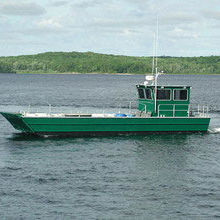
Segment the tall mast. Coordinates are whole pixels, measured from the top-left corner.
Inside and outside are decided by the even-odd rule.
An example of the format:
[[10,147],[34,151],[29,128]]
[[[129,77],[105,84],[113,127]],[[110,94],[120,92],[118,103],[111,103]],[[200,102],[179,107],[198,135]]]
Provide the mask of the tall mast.
[[157,55],[158,51],[158,35],[159,29],[158,25],[159,27],[158,22],[158,15],[157,18],[157,22],[156,33],[155,48],[155,92],[154,96],[155,94],[154,100],[155,98],[155,114],[157,111],[157,79],[159,74],[158,73],[158,53]]
[[152,59],[152,75],[156,74],[155,73],[155,57],[156,43],[156,33],[154,33],[153,47],[153,51],[151,52],[153,52]]
[[158,63],[158,42],[159,28],[158,16],[157,16],[156,31],[156,35],[155,39],[156,37],[155,42],[155,74],[159,73],[158,72],[157,70],[158,66],[157,67]]

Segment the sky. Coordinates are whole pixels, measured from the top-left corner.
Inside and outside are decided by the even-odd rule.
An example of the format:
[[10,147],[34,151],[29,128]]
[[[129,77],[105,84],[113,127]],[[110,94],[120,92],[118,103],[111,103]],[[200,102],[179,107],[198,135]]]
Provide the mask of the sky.
[[28,0],[0,0],[0,56],[10,56],[41,53],[52,51],[65,51],[63,52],[76,51],[83,52],[90,51],[99,53],[123,55],[136,56],[151,56],[153,53],[153,44],[154,34],[156,30],[156,18],[159,17],[159,34],[158,55],[173,56],[199,56],[220,55],[220,0],[115,0],[40,0],[36,1]]

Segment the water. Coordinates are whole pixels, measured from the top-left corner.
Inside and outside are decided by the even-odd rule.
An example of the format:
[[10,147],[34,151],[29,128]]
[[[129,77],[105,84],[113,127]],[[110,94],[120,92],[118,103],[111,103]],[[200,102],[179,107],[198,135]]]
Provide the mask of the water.
[[[189,84],[193,86],[192,102],[212,105],[210,133],[204,134],[168,134],[140,136],[103,137],[91,138],[64,138],[52,137],[37,138],[21,135],[11,127],[9,123],[2,117],[0,117],[0,213],[1,219],[209,219],[220,218],[220,109],[218,104],[220,103],[220,76],[190,76],[180,75],[176,76],[161,76],[160,83]],[[27,109],[29,104],[39,111],[48,110],[48,103],[65,111],[112,111],[117,112],[126,108],[131,100],[135,103],[136,95],[135,84],[143,81],[143,76],[91,75],[28,75],[0,74],[0,111],[15,111]]]

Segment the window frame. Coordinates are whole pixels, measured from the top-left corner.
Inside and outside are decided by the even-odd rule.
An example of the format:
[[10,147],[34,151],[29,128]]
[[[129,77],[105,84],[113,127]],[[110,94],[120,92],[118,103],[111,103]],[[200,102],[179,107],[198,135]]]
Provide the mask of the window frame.
[[[188,101],[189,99],[189,94],[188,96],[189,92],[188,94],[188,89],[173,89],[173,101]],[[186,90],[187,92],[187,99],[182,100],[180,99],[175,99],[175,91],[177,90]]]
[[[138,98],[141,99],[146,99],[145,93],[145,89],[144,88],[138,88]],[[141,89],[143,92],[144,98],[140,98],[139,91]]]
[[169,90],[170,91],[170,95],[169,99],[158,99],[157,96],[159,95],[157,94],[156,93],[156,97],[157,99],[155,100],[164,101],[171,101],[172,99],[172,89],[166,89],[162,88],[164,89],[161,88],[156,90],[158,91],[156,92],[158,93],[159,90]]
[[[145,99],[147,100],[153,100],[152,89],[148,88],[146,88],[144,89],[145,95]],[[148,99],[146,95],[146,91],[147,89],[150,90],[150,94],[151,98],[149,99]]]

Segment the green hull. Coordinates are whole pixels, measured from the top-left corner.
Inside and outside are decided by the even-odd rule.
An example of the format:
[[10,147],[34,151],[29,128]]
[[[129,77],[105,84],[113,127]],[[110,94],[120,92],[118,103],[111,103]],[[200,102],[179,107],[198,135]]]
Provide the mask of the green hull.
[[6,113],[1,113],[12,125],[16,129],[26,133],[39,134],[46,134],[51,135],[55,134],[72,135],[78,136],[85,135],[110,134],[123,134],[127,133],[142,134],[150,132],[207,132],[210,120],[210,118],[186,117],[162,117],[140,118],[136,117],[132,118],[83,118],[73,117],[67,118],[39,117],[24,117],[20,114]]

